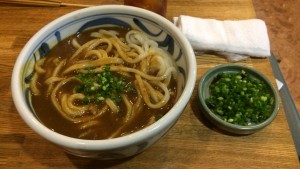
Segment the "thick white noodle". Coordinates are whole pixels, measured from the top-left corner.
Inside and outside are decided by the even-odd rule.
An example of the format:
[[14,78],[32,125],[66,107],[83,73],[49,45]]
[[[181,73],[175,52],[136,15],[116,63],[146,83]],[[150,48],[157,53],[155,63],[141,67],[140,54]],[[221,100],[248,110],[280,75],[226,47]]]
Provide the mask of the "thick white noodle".
[[54,83],[59,81],[63,79],[62,77],[59,77],[59,74],[66,62],[66,60],[60,61],[59,63],[59,59],[54,59],[53,62],[57,65],[52,73],[51,77],[46,80],[45,83],[46,84],[48,85],[47,92],[49,94],[50,94],[53,88]]
[[38,83],[37,80],[39,76],[39,74],[35,72],[32,77],[30,82],[30,86],[31,92],[35,95],[40,95],[41,93],[37,86]]
[[132,115],[132,104],[128,98],[127,95],[123,94],[121,94],[121,96],[126,106],[127,111],[126,112],[125,120],[123,121],[128,122]]
[[119,108],[115,103],[114,101],[109,98],[108,98],[106,99],[105,100],[106,104],[107,104],[113,113],[118,113],[119,112]]
[[43,64],[44,64],[45,58],[41,58],[43,59],[38,60],[35,65],[35,71],[39,74],[44,74],[46,72],[45,69],[42,68]]
[[71,40],[71,43],[74,48],[79,49],[81,46],[77,40],[77,38],[76,40],[75,38]]

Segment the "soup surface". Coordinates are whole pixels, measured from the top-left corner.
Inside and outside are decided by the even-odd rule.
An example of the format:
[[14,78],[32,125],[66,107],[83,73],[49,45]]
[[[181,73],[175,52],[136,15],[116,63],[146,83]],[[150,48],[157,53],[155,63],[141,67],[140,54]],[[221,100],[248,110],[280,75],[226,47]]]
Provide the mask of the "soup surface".
[[153,123],[167,113],[174,104],[176,100],[177,90],[177,69],[169,54],[164,50],[159,48],[157,43],[149,38],[141,32],[118,27],[104,27],[90,30],[78,33],[62,41],[47,53],[45,57],[36,62],[35,71],[30,84],[32,95],[32,104],[37,116],[44,125],[54,131],[70,137],[86,139],[105,139],[123,136],[139,130]]

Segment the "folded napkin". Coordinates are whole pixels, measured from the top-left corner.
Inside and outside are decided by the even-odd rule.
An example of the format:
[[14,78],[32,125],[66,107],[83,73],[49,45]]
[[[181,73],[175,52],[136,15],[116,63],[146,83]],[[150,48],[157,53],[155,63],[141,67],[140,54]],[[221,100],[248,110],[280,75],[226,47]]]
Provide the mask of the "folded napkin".
[[248,58],[249,56],[256,57],[270,57],[270,44],[268,35],[266,25],[264,21],[259,19],[239,20],[235,21],[229,20],[222,21],[214,19],[205,19],[182,15],[174,18],[174,22],[179,29],[180,29],[190,42],[194,50],[199,51],[213,51],[226,56],[231,61],[239,61]]

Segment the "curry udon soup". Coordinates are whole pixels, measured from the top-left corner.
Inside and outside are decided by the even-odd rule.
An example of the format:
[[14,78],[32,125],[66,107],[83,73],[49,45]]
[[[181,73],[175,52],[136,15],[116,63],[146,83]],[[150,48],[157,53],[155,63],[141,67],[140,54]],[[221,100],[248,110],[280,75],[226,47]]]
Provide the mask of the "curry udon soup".
[[177,69],[174,62],[168,53],[164,50],[158,47],[158,44],[139,31],[126,29],[117,27],[107,27],[100,29],[95,29],[81,32],[62,41],[50,50],[43,58],[36,62],[33,75],[30,83],[32,104],[37,116],[44,125],[54,131],[70,137],[86,139],[103,139],[119,137],[139,130],[153,123],[166,114],[176,101],[177,87]]

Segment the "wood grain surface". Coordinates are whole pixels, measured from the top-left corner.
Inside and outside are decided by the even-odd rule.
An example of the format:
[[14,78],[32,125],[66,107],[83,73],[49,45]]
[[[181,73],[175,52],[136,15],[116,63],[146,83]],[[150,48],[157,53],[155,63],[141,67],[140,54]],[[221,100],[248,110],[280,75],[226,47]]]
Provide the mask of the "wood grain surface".
[[300,92],[299,88],[300,78],[299,68],[300,58],[299,54],[300,52],[299,44],[300,40],[300,22],[298,21],[300,16],[300,1],[291,0],[293,1],[279,0],[274,1],[272,0],[253,0],[254,7],[257,12],[257,17],[262,19],[266,22],[268,29],[269,36],[271,41],[271,49],[280,61],[279,65],[289,89],[289,90],[297,108],[299,114],[300,116]]
[[[235,136],[226,134],[219,131],[202,116],[197,104],[197,86],[184,112],[174,127],[159,141],[141,154],[125,159],[109,161],[102,161],[77,157],[67,154],[32,131],[22,120],[13,104],[10,89],[10,83],[13,66],[19,53],[28,40],[41,28],[54,19],[79,8],[36,7],[0,4],[0,91],[1,95],[0,112],[0,168],[32,168],[36,169],[73,168],[142,168],[146,169],[159,168],[262,168],[299,168],[299,162],[297,156],[282,106],[278,115],[273,123],[264,129],[254,134],[245,136]],[[171,20],[175,16],[182,14],[205,18],[228,19],[242,19],[255,18],[256,16],[251,0],[168,0],[167,18]],[[226,59],[219,56],[209,55],[197,56],[198,71],[196,87],[202,74],[210,68],[220,64],[228,63]],[[252,67],[262,72],[276,85],[270,63],[268,59],[250,59],[239,63]],[[109,4],[123,4],[123,1],[105,0],[64,0],[68,2],[94,5]]]

